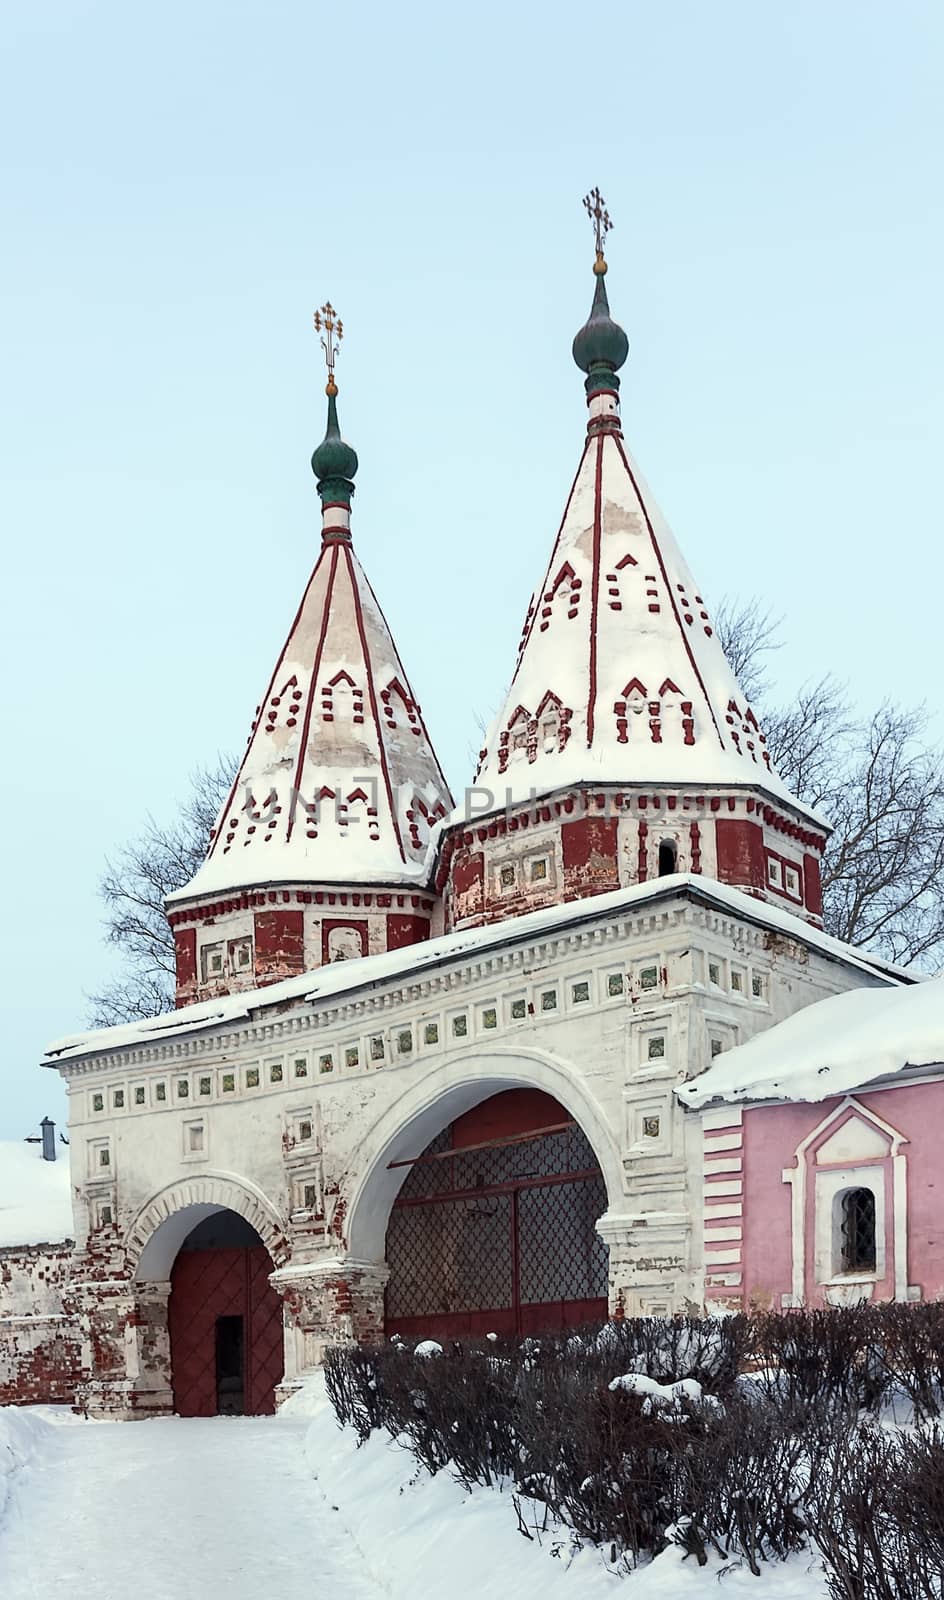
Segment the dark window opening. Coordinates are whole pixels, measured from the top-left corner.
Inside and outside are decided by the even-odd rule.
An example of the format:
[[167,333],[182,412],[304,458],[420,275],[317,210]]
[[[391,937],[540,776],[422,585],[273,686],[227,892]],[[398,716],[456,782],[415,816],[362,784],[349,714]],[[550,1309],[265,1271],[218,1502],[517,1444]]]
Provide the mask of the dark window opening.
[[845,1192],[842,1197],[841,1216],[841,1271],[846,1272],[870,1272],[876,1269],[876,1215],[874,1194],[870,1189],[856,1188]]
[[662,840],[659,845],[658,862],[658,876],[664,876],[674,874],[677,870],[677,846],[673,840]]
[[244,1349],[244,1317],[231,1315],[217,1318],[215,1328],[216,1382],[217,1414],[222,1415],[243,1415],[245,1410]]

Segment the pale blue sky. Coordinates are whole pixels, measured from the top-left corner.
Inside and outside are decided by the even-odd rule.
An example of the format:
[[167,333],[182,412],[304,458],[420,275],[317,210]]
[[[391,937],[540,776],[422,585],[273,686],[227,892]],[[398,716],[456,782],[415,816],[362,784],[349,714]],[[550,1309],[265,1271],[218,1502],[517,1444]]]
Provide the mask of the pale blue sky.
[[936,1],[563,5],[393,6],[164,0],[162,7],[41,0],[5,9],[0,90],[3,352],[0,386],[0,504],[5,550],[2,622],[5,775],[2,1134],[19,1137],[45,1111],[62,1112],[58,1081],[35,1066],[44,1041],[84,1023],[85,996],[108,972],[95,887],[106,851],[136,830],[146,812],[168,817],[198,760],[239,747],[317,549],[318,507],[307,459],[323,431],[323,380],[310,312],[330,296],[346,321],[339,375],[342,426],[359,453],[355,542],[388,615],[453,785],[468,781],[478,716],[489,716],[509,677],[524,609],[549,547],[581,445],[585,405],[569,342],[590,308],[592,247],[580,196],[599,182],[616,222],[609,249],[611,306],[632,340],[622,388],[627,436],[707,595],[758,593],[786,615],[790,644],[778,662],[785,685],[829,668],[849,677],[864,704],[887,695],[940,705],[940,446],[944,9]]

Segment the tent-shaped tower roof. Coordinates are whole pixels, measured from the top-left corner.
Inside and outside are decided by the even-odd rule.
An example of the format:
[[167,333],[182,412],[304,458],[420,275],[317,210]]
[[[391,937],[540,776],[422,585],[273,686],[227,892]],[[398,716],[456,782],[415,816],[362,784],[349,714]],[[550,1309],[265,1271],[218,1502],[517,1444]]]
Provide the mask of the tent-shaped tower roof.
[[312,458],[323,514],[322,543],[318,559],[253,721],[236,780],[216,823],[206,859],[188,884],[169,898],[172,905],[271,884],[423,885],[429,877],[429,832],[451,804],[448,788],[388,625],[352,546],[350,523],[357,455],[340,436],[333,366],[341,326],[329,304],[316,318],[329,359],[327,431]]

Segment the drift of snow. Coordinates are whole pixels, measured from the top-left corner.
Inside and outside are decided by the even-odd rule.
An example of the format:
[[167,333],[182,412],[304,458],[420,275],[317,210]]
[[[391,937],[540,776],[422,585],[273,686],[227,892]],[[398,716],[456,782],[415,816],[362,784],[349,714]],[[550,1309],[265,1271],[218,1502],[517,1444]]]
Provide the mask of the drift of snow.
[[600,1600],[620,1594],[634,1600],[827,1600],[820,1561],[809,1555],[765,1567],[759,1580],[737,1561],[712,1558],[703,1569],[674,1546],[621,1581],[610,1568],[606,1552],[590,1547],[575,1549],[568,1529],[559,1527],[537,1533],[533,1519],[543,1508],[525,1500],[520,1503],[530,1537],[521,1536],[511,1491],[480,1486],[468,1492],[445,1470],[430,1478],[409,1451],[385,1433],[375,1432],[360,1447],[352,1429],[340,1429],[323,1395],[322,1379],[314,1379],[288,1403],[290,1411],[313,1418],[305,1443],[307,1459],[327,1500],[336,1510],[366,1566],[390,1600],[414,1600],[445,1596],[456,1600]]
[[414,1351],[414,1355],[423,1358],[429,1358],[435,1356],[439,1356],[443,1354],[443,1348],[436,1340],[425,1340],[417,1344]]
[[42,1160],[38,1147],[24,1142],[4,1141],[0,1143],[0,1248],[28,1245],[60,1243],[74,1237],[69,1165],[68,1157],[52,1162]]
[[698,1109],[717,1099],[729,1101],[775,1099],[819,1101],[911,1067],[917,1068],[944,1062],[944,976],[907,987],[856,989],[812,1004],[737,1048],[724,1052],[702,1076],[677,1090],[680,1100]]

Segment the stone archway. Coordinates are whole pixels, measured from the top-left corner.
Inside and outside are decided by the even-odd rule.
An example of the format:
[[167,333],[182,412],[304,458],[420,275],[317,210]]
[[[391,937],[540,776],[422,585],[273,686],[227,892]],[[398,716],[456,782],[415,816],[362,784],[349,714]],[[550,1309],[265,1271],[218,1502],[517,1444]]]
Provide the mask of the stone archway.
[[617,1133],[579,1074],[566,1062],[542,1051],[496,1051],[470,1053],[429,1071],[420,1081],[415,1078],[361,1140],[359,1171],[348,1199],[345,1230],[348,1256],[355,1262],[383,1268],[386,1231],[391,1209],[408,1170],[398,1163],[414,1161],[443,1128],[491,1097],[508,1089],[539,1090],[557,1100],[586,1137],[602,1176],[609,1212],[620,1212],[624,1183]]
[[185,1416],[272,1413],[284,1365],[283,1301],[269,1281],[273,1270],[288,1259],[288,1244],[280,1217],[256,1186],[227,1174],[210,1173],[166,1187],[143,1207],[127,1232],[125,1243],[139,1301],[148,1302],[147,1335],[140,1334],[135,1388],[161,1389],[166,1398],[161,1407]]

